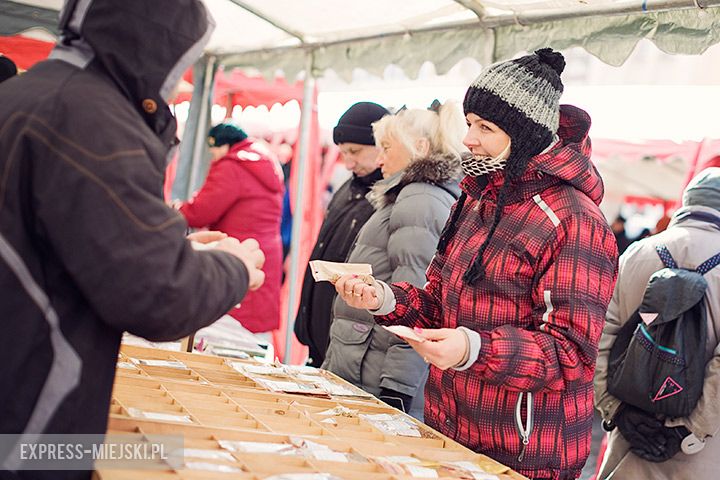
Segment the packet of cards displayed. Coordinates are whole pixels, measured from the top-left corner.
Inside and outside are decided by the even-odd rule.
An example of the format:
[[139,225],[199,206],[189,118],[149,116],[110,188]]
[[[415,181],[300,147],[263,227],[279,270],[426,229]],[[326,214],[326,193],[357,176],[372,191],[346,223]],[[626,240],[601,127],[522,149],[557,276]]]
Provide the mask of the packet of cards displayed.
[[372,273],[372,266],[369,264],[341,263],[318,260],[314,260],[309,262],[313,277],[316,282],[323,281],[327,281],[334,284],[341,276],[350,274],[357,275],[367,284],[372,284],[373,280]]

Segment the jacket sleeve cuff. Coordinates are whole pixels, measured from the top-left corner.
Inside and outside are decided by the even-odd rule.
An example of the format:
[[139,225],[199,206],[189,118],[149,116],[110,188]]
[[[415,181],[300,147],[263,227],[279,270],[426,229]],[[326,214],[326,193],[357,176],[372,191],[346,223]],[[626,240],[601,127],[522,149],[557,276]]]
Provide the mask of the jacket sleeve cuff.
[[375,316],[385,316],[395,311],[396,305],[396,299],[394,294],[392,290],[388,284],[381,281],[376,281],[382,287],[383,291],[382,295],[383,299],[382,303],[378,309],[374,310],[368,310],[368,312]]
[[469,369],[478,359],[482,342],[480,333],[462,326],[457,328],[466,335],[469,347],[468,358],[463,364],[453,367],[454,370],[459,371],[463,371]]
[[600,403],[597,407],[604,421],[611,421],[614,417],[620,407],[622,402],[614,397],[610,396]]

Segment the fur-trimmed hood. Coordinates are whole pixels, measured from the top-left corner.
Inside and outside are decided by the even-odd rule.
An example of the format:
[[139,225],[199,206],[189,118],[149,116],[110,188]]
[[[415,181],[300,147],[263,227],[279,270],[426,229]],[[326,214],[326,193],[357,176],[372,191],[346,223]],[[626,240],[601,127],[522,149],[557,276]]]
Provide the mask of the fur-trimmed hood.
[[447,189],[448,185],[457,184],[463,176],[460,157],[452,154],[438,154],[422,159],[413,161],[405,170],[400,173],[376,183],[366,197],[376,209],[395,202],[399,194],[405,186],[414,183],[425,183]]

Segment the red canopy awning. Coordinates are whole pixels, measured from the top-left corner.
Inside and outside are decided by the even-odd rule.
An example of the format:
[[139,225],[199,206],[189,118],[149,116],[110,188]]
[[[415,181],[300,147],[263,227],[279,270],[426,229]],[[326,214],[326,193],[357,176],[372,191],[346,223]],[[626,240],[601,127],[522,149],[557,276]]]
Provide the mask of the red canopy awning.
[[[297,82],[293,84],[288,83],[284,78],[277,78],[271,82],[260,76],[254,77],[246,75],[239,70],[233,70],[229,72],[220,69],[215,75],[214,104],[225,106],[230,109],[237,105],[242,107],[266,105],[269,109],[275,103],[284,104],[294,99],[302,104],[303,92],[302,82]],[[191,100],[192,92],[180,92],[175,99],[175,104]],[[192,73],[190,69],[182,79],[192,84]]]

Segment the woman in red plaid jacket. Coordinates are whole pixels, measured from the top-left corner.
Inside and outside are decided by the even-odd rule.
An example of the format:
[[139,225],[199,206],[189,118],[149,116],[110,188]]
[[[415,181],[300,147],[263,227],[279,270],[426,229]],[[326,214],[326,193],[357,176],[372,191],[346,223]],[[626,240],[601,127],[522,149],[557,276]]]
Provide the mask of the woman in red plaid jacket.
[[454,207],[427,273],[428,282],[423,289],[406,284],[363,283],[362,279],[344,275],[335,283],[339,295],[352,306],[370,309],[379,323],[412,326],[423,341],[408,341],[432,366],[426,388],[425,423],[477,452],[483,453],[533,479],[577,479],[589,454],[593,411],[593,374],[600,336],[617,274],[617,249],[614,236],[598,206],[603,196],[603,182],[590,160],[589,116],[579,108],[558,105],[563,86],[559,77],[566,64],[561,54],[545,48],[521,58],[488,66],[470,87],[463,102],[469,129],[464,142],[473,154],[464,164],[463,194]]

